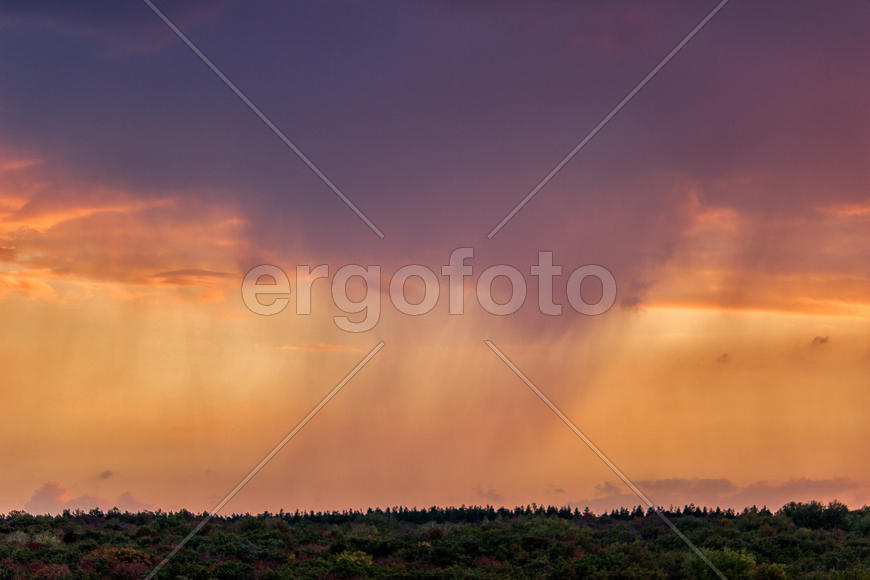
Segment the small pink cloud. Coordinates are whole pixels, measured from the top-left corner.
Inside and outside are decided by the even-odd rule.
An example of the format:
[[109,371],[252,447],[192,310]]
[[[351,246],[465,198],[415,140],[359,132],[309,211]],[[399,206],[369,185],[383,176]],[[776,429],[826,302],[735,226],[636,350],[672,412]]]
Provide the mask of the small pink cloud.
[[25,511],[34,514],[58,514],[67,509],[87,511],[96,508],[107,510],[115,507],[123,511],[137,512],[150,509],[150,505],[138,499],[129,491],[125,491],[113,502],[100,497],[87,494],[72,497],[69,489],[58,481],[51,481],[45,483],[36,490],[33,495],[24,505]]
[[64,509],[64,505],[70,500],[70,494],[68,489],[59,482],[55,481],[51,481],[45,483],[36,490],[31,498],[24,505],[25,510],[31,513],[59,513]]
[[116,507],[122,511],[137,512],[151,509],[151,505],[141,501],[137,498],[129,491],[126,491],[118,497],[113,507]]

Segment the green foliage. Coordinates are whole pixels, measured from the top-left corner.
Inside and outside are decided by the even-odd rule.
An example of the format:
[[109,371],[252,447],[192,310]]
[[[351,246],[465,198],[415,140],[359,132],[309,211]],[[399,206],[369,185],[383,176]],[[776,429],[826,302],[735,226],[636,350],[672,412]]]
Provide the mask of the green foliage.
[[[721,550],[712,550],[701,548],[703,555],[721,572],[730,579],[737,580],[755,578],[756,562],[755,557],[744,552],[737,552],[728,548]],[[718,577],[708,565],[708,564],[695,554],[687,554],[685,573],[692,578],[716,580]]]
[[[710,568],[651,511],[625,509],[598,516],[588,511],[532,505],[520,508],[462,507],[417,509],[399,508],[344,512],[240,515],[213,518],[161,571],[158,578],[218,579],[229,578],[278,580],[296,578],[636,578],[660,579],[717,578]],[[870,509],[850,511],[837,502],[826,505],[790,503],[776,513],[752,508],[740,513],[691,507],[663,512],[728,579],[779,580],[787,578],[833,578],[843,580],[870,580]],[[134,514],[94,510],[55,517],[33,516],[20,512],[0,516],[0,580],[38,578],[141,578],[175,546],[204,516],[187,512]]]

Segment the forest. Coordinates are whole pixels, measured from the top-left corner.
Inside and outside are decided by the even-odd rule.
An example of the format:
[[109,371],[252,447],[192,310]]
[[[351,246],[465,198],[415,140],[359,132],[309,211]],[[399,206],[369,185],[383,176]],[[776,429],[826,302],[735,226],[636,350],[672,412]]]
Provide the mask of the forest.
[[[717,578],[711,570],[665,523],[654,510],[624,509],[603,514],[567,507],[545,507],[532,505],[511,509],[486,506],[371,509],[367,511],[240,514],[213,517],[158,573],[157,578],[215,579],[358,578]],[[790,503],[775,511],[754,507],[739,511],[694,507],[673,508],[661,511],[729,580],[804,578],[870,579],[870,508],[851,510],[841,503]],[[206,516],[185,511],[134,513],[96,510],[41,517],[17,511],[0,516],[0,579],[55,578],[143,578]]]

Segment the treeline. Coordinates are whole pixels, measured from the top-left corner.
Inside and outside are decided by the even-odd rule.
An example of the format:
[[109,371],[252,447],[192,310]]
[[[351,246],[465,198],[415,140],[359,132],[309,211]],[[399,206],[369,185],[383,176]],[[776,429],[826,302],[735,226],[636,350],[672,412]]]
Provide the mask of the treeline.
[[[712,571],[681,540],[652,509],[621,509],[602,514],[575,508],[531,505],[511,509],[482,506],[371,509],[363,511],[234,514],[213,517],[160,572],[159,578],[363,578],[714,578]],[[788,504],[775,512],[755,507],[739,511],[686,506],[661,511],[729,578],[775,579],[799,577],[808,578],[870,579],[870,508],[851,510],[837,502],[825,505],[814,502]],[[95,510],[40,517],[17,511],[0,516],[0,580],[35,578],[142,578],[206,516],[186,511],[133,513]]]
[[[540,506],[535,503],[512,508],[472,505],[473,506],[413,508],[399,506],[383,508],[370,508],[366,510],[272,512],[220,515],[213,516],[212,521],[233,522],[249,518],[270,519],[277,518],[293,524],[302,522],[335,524],[376,520],[412,523],[477,523],[532,515],[581,520],[591,523],[604,523],[611,520],[632,520],[654,514],[653,508],[645,510],[640,506],[630,509],[624,507],[597,515],[588,508]],[[197,521],[206,517],[206,513],[197,514],[184,509],[176,512],[150,511],[131,513],[113,509],[105,512],[98,508],[89,511],[77,510],[65,510],[57,516],[29,514],[21,510],[0,515],[0,522],[15,526],[28,526],[38,522],[75,520],[85,524],[112,519],[135,525],[147,525],[159,520]],[[863,514],[863,509],[852,512],[841,502],[832,502],[826,506],[819,502],[803,503],[791,502],[778,511],[797,521],[800,526],[814,529],[821,527],[839,527],[845,524],[850,514]],[[687,505],[682,507],[659,508],[658,512],[670,519],[686,516],[734,519],[747,514],[772,515],[767,507],[748,506],[742,512],[732,509],[710,508]]]

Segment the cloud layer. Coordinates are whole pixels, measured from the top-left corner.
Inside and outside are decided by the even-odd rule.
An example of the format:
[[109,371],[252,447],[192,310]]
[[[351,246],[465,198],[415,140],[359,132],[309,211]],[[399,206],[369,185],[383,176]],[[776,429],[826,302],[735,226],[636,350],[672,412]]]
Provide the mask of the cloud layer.
[[33,514],[48,514],[55,515],[67,510],[73,511],[78,510],[87,511],[96,508],[107,510],[117,508],[123,511],[137,512],[151,509],[150,505],[137,499],[131,492],[125,491],[113,501],[103,498],[86,494],[77,496],[73,496],[70,490],[60,482],[50,481],[40,486],[23,506],[26,511]]
[[[658,507],[680,507],[691,504],[701,507],[717,507],[741,509],[748,506],[767,507],[773,511],[790,501],[819,501],[826,502],[837,500],[856,506],[866,505],[870,498],[870,488],[867,484],[843,477],[824,479],[799,478],[777,483],[762,481],[742,485],[738,485],[728,479],[674,478],[635,482]],[[609,481],[596,485],[594,497],[571,503],[580,507],[589,506],[593,511],[600,512],[627,506],[644,505],[643,501],[620,482]]]

